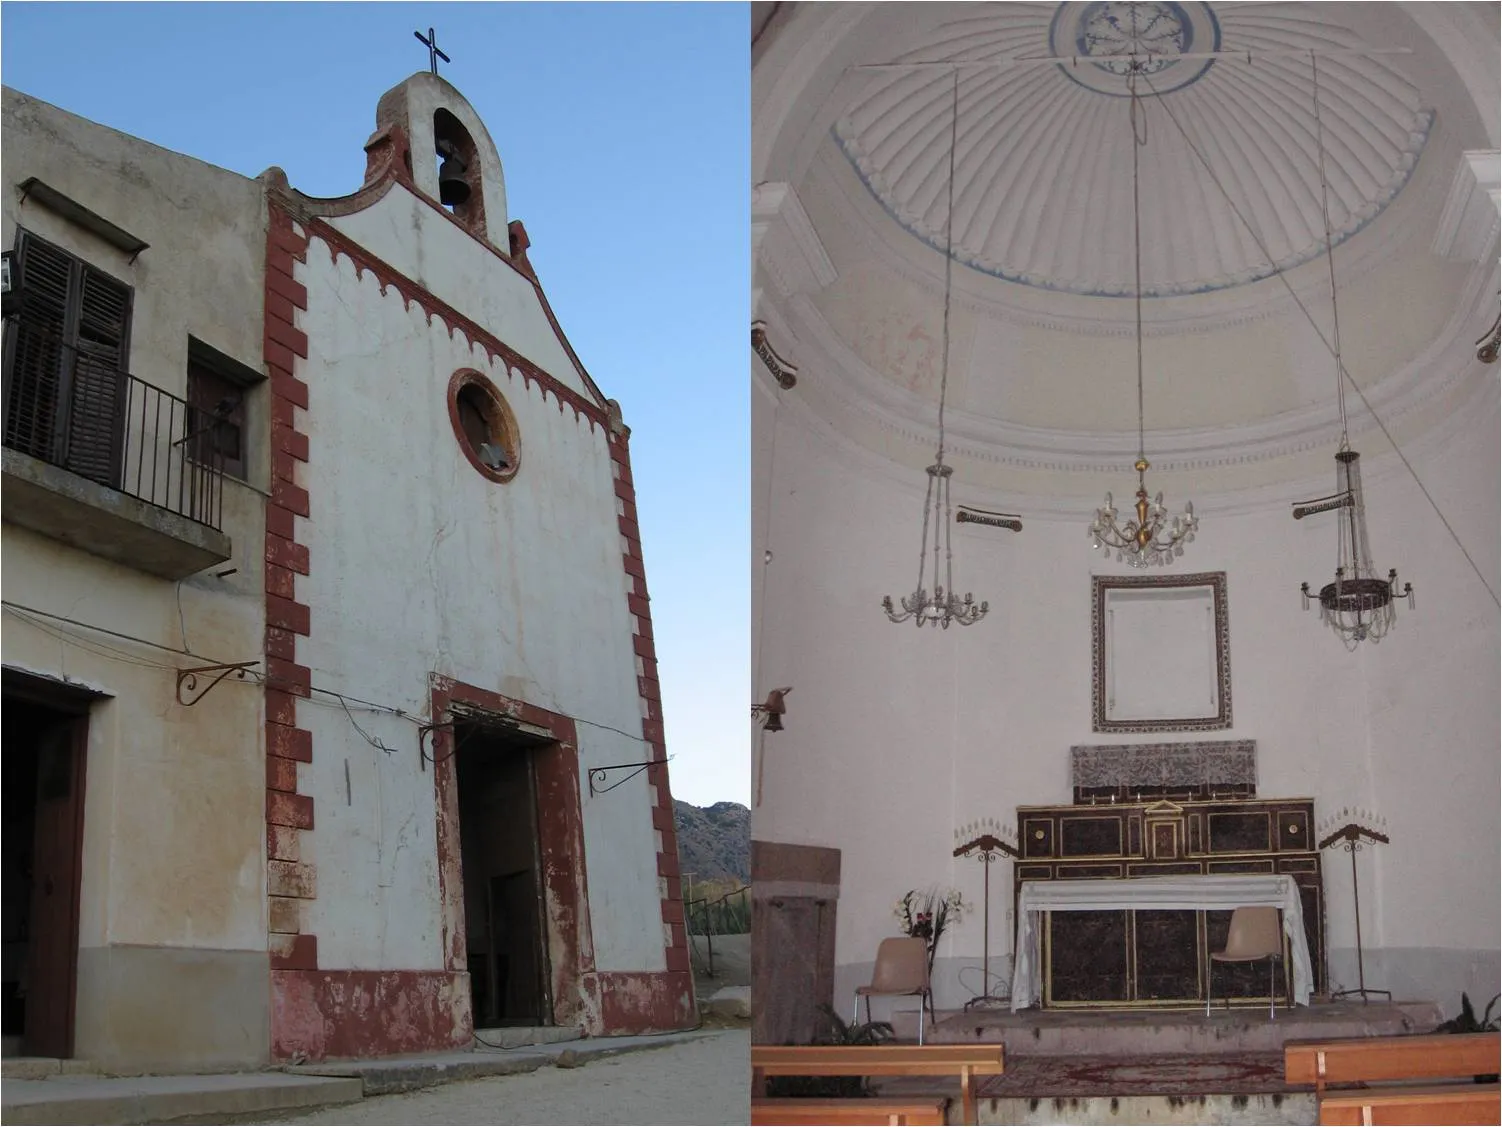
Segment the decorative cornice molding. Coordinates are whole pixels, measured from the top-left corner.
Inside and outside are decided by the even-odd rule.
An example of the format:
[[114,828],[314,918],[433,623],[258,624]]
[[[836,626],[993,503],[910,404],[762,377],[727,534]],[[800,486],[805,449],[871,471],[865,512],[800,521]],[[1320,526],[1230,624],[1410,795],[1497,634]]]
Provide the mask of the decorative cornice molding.
[[757,268],[763,270],[783,296],[813,292],[834,283],[838,274],[791,184],[767,182],[752,188],[752,255]]
[[[898,462],[889,452],[879,452],[830,423],[828,406],[810,402],[839,382],[822,380],[780,398],[770,374],[758,363],[752,385],[769,397],[777,397],[783,417],[778,426],[800,428],[812,439],[807,443],[860,479],[878,483],[918,505],[923,494],[922,454],[926,447],[916,443],[913,465]],[[955,488],[980,507],[1020,512],[1024,519],[1078,523],[1083,527],[1100,503],[1094,492],[1074,496],[1008,487],[977,479],[958,464]],[[1318,470],[1242,488],[1211,491],[1196,490],[1196,508],[1207,520],[1286,510],[1292,501],[1328,490],[1332,471],[1323,463]],[[1469,436],[1478,417],[1498,418],[1499,384],[1486,366],[1473,361],[1467,393],[1442,421],[1402,447],[1410,459],[1427,460]],[[1409,475],[1384,441],[1364,456],[1364,475],[1369,491]],[[975,532],[957,527],[956,536],[966,538]],[[1334,452],[1333,438],[1327,450]]]
[[1502,156],[1497,150],[1481,151],[1473,150],[1462,153],[1454,173],[1448,197],[1435,232],[1432,246],[1435,254],[1452,260],[1478,261],[1486,257],[1494,258],[1499,220],[1498,210],[1499,190],[1502,186]]
[[[799,296],[784,305],[785,316],[806,351],[804,366],[816,365],[825,378],[820,381],[832,405],[918,447],[931,443],[936,424],[935,405],[877,374],[837,335],[808,296]],[[1332,446],[1341,428],[1335,403],[1322,403],[1234,428],[1208,427],[1158,431],[1153,434],[1153,467],[1163,472],[1202,470],[1274,460]],[[1122,433],[1075,432],[1029,427],[951,410],[947,427],[956,459],[1053,472],[1097,472],[1115,470],[1134,459],[1133,436]],[[1498,265],[1494,262],[1474,269],[1445,329],[1417,357],[1378,384],[1362,389],[1388,427],[1444,394],[1476,368],[1473,327],[1479,308],[1494,309]],[[1359,409],[1352,420],[1352,432],[1357,438],[1377,428],[1369,412]]]

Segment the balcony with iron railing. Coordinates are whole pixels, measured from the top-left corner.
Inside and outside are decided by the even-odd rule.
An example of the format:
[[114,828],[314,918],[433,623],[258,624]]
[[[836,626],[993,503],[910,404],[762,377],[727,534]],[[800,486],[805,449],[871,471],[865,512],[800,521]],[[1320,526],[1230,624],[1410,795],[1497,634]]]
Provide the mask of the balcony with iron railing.
[[133,375],[87,349],[24,325],[15,325],[9,335],[4,380],[3,520],[91,553],[164,578],[180,579],[230,558],[230,539],[222,530],[225,473],[220,449],[225,420]]

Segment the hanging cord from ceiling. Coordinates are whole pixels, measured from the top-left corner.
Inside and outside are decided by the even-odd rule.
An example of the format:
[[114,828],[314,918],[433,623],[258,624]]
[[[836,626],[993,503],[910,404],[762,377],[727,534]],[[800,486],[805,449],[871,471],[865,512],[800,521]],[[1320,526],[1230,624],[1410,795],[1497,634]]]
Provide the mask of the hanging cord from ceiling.
[[[942,475],[944,468],[945,438],[945,418],[951,335],[950,323],[952,298],[953,228],[960,70],[956,68],[953,73],[951,126],[945,236],[945,290],[942,325],[941,382],[938,415],[938,448],[936,461]],[[942,513],[936,510],[935,515],[942,521],[946,568],[945,577],[945,591],[953,597],[951,526],[953,522],[947,480],[930,478],[943,492],[945,507]],[[935,567],[934,582],[938,583],[938,529],[935,529]],[[921,559],[918,587],[922,587]],[[925,506],[925,525],[929,517]]]
[[[1141,106],[1136,84],[1138,73],[1135,65],[1128,76],[1128,88],[1130,100],[1130,122],[1132,132],[1135,293],[1136,366],[1139,427],[1139,462],[1145,462],[1144,384],[1140,219],[1139,150],[1146,146],[1148,140],[1146,115]],[[1133,5],[1133,22],[1135,26],[1135,5]]]
[[[1279,279],[1328,351],[1336,358],[1338,375],[1356,394],[1394,451],[1481,584],[1495,604],[1502,606],[1502,601],[1482,572],[1382,418],[1375,410],[1363,391],[1340,360],[1338,353],[1288,279],[1284,270],[1280,269],[1257,230],[1243,213],[1204,155],[1174,113],[1170,102],[1157,91],[1148,77],[1143,75],[1144,81],[1230,208],[1272,267],[1275,276]],[[1342,430],[1344,439],[1345,424],[1342,398]]]
[[1338,451],[1349,451],[1348,424],[1345,400],[1345,382],[1342,376],[1344,370],[1341,349],[1335,269],[1328,197],[1328,181],[1326,172],[1325,149],[1319,93],[1319,74],[1317,58],[1311,51],[1311,60],[1313,91],[1313,106],[1315,122],[1322,211],[1332,307],[1332,331],[1338,406],[1341,424],[1341,432]]

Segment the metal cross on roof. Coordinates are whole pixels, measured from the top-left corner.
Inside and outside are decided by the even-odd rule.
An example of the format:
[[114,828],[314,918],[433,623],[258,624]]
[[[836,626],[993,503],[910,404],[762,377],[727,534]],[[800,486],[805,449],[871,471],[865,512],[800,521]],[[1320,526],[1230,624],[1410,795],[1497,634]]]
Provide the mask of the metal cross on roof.
[[451,62],[450,58],[442,50],[437,47],[434,29],[430,27],[426,38],[420,31],[414,31],[414,36],[427,47],[429,52],[431,73],[437,76],[438,72],[437,60],[441,58],[445,62]]

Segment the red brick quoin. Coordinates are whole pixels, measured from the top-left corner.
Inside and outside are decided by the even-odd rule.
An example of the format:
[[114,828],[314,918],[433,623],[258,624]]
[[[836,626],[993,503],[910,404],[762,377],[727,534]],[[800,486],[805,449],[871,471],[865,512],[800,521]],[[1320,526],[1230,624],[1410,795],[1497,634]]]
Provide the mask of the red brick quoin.
[[264,354],[270,386],[270,445],[273,475],[266,507],[266,933],[272,973],[272,1058],[283,1059],[301,1050],[284,1036],[285,995],[290,977],[318,970],[318,938],[302,929],[302,904],[318,895],[318,882],[314,867],[302,860],[302,836],[314,828],[312,797],[297,793],[297,763],[312,763],[312,732],[297,725],[297,701],[311,692],[313,678],[307,667],[297,664],[297,639],[307,636],[312,626],[307,606],[297,601],[297,577],[309,574],[308,546],[297,542],[297,517],[309,516],[308,491],[296,482],[300,466],[308,460],[308,436],[297,428],[297,411],[308,408],[308,385],[297,378],[297,362],[308,357],[308,338],[296,325],[296,311],[308,309],[308,290],[293,276],[294,264],[308,259],[308,236],[293,225],[293,219],[272,201],[267,218]]
[[297,541],[296,518],[310,516],[308,492],[298,484],[299,467],[309,458],[308,437],[297,427],[297,410],[308,407],[308,387],[297,376],[298,361],[307,357],[307,337],[295,324],[296,311],[307,309],[307,290],[294,277],[294,263],[306,261],[307,236],[296,229],[291,217],[273,204],[269,207],[265,289],[264,352],[270,395],[271,495],[266,507],[265,564],[265,682],[268,935],[273,997],[272,1054],[281,1059],[291,1054],[281,1043],[275,1017],[286,974],[318,969],[317,938],[302,929],[302,903],[316,897],[315,867],[301,860],[302,835],[315,828],[314,799],[298,793],[297,764],[312,762],[312,732],[297,725],[297,702],[311,693],[311,671],[297,663],[298,638],[308,636],[311,627],[309,607],[297,601],[296,578],[311,573],[308,547]]
[[672,796],[669,785],[658,670],[629,453],[629,431],[613,412],[608,436],[619,528],[624,543],[623,564],[627,582],[627,602],[633,625],[633,646],[637,661],[639,694],[643,705],[642,735],[650,750],[649,758],[664,761],[648,769],[649,788],[653,796],[651,818],[663,844],[657,858],[664,937],[666,972],[660,975],[600,975],[602,1016],[608,1028],[646,1015],[654,1029],[682,1028],[695,1020],[693,984],[684,918]]

